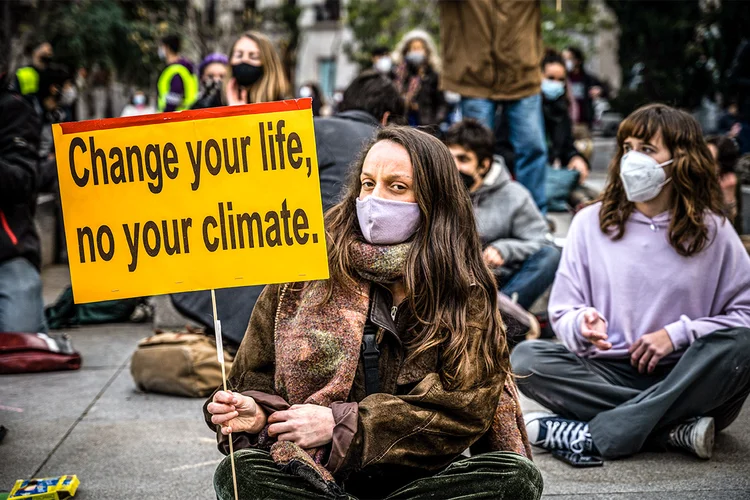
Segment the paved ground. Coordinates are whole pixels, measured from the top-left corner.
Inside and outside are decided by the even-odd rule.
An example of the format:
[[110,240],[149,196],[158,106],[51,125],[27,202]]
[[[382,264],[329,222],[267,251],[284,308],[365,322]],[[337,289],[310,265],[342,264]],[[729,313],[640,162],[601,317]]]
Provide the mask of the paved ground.
[[[69,331],[75,346],[83,354],[84,366],[80,371],[0,377],[0,423],[9,428],[9,434],[0,446],[0,491],[9,490],[15,479],[75,473],[81,478],[80,500],[182,499],[213,499],[211,480],[213,471],[220,458],[211,433],[202,421],[199,400],[145,394],[136,390],[129,373],[129,358],[138,340],[151,333],[147,325],[120,324],[81,328]],[[604,467],[596,469],[574,469],[540,452],[535,458],[545,478],[545,497],[558,500],[573,498],[628,500],[642,499],[750,499],[750,408],[747,404],[736,423],[718,436],[714,459],[706,462],[681,454],[645,454],[627,460],[607,462]],[[45,300],[50,303],[69,281],[66,267],[51,267],[44,272]],[[568,218],[556,216],[560,237],[567,230]],[[591,182],[599,186],[604,182],[600,168]],[[524,410],[538,409],[531,401],[523,400]]]

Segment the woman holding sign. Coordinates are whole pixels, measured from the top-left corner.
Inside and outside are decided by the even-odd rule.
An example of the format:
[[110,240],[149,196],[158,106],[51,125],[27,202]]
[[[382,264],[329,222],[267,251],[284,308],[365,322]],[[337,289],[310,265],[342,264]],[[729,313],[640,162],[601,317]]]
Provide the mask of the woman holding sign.
[[[330,280],[267,286],[258,301],[228,379],[232,392],[217,391],[204,406],[207,425],[216,430],[220,449],[227,454],[230,435],[234,441],[239,498],[415,498],[424,496],[532,499],[542,496],[542,477],[531,460],[509,364],[503,323],[497,311],[495,282],[484,264],[470,202],[447,148],[428,134],[409,128],[381,129],[374,143],[367,147],[350,180],[344,199],[326,213]],[[214,485],[219,499],[233,499],[231,467],[227,458],[218,466]],[[472,458],[461,455],[471,447]]]

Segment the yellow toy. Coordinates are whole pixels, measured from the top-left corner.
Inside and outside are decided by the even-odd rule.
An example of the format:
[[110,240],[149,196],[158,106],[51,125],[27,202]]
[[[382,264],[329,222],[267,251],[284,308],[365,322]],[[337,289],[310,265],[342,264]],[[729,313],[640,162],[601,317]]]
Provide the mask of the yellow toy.
[[17,480],[7,500],[60,500],[67,499],[74,496],[80,483],[76,475],[65,475],[60,477],[37,479]]

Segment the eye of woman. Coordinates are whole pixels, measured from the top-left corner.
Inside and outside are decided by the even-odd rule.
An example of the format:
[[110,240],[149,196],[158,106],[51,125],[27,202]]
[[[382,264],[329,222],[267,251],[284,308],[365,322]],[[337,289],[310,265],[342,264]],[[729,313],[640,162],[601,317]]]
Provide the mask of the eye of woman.
[[633,149],[631,145],[629,143],[625,143],[623,146],[623,149],[626,153],[632,150]]
[[375,184],[372,180],[366,179],[364,180],[362,180],[361,183],[362,187],[366,189],[370,189],[374,188]]
[[397,183],[392,185],[392,188],[397,191],[404,191],[408,189],[407,186],[401,183]]

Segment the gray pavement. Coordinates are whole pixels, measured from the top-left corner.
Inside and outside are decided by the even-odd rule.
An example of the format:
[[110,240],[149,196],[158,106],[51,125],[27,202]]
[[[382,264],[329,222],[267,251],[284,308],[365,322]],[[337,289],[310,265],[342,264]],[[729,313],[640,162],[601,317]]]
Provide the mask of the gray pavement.
[[[10,429],[0,448],[0,492],[9,490],[16,479],[76,473],[82,482],[77,497],[83,500],[178,499],[214,499],[211,483],[213,471],[221,456],[216,449],[213,435],[201,419],[201,400],[147,394],[136,390],[129,372],[129,358],[139,340],[152,332],[149,325],[120,324],[80,328],[67,331],[85,361],[80,371],[8,376],[0,376],[0,423]],[[545,497],[557,500],[576,498],[626,500],[644,499],[737,500],[750,498],[750,405],[746,405],[738,420],[727,430],[718,435],[714,459],[702,461],[680,453],[644,454],[624,460],[606,462],[604,467],[593,469],[573,469],[541,451],[534,457],[545,478]],[[55,266],[46,269],[43,276],[45,301],[52,302],[69,282],[67,267]],[[600,188],[605,182],[606,159],[595,165],[590,183]],[[570,222],[570,216],[555,215],[558,236],[564,237]],[[535,403],[524,398],[522,405],[525,411],[541,409]],[[603,142],[597,150],[608,151],[612,144]]]

